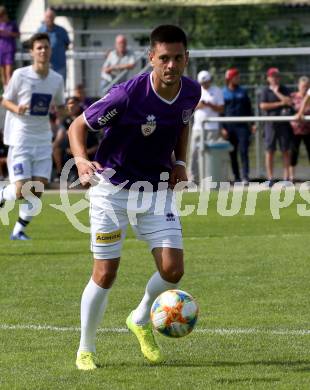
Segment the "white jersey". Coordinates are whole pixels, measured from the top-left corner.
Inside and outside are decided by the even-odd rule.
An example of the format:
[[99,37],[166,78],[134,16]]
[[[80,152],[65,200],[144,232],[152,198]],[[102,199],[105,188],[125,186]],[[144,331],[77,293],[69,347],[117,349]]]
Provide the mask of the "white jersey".
[[[200,101],[208,102],[217,105],[224,105],[224,101],[223,94],[220,88],[215,86],[211,86],[207,89],[202,87],[201,92],[201,97]],[[197,109],[194,114],[193,132],[197,132],[201,131],[204,121],[209,117],[215,117],[219,116],[219,113],[215,111],[210,107],[202,107],[204,108]],[[220,125],[216,122],[207,122],[204,126],[205,129],[212,130],[218,130]]]
[[24,115],[19,115],[7,110],[5,119],[4,130],[4,144],[14,146],[22,145],[27,146],[37,146],[51,144],[52,135],[49,118],[49,110],[52,102],[57,106],[65,105],[64,94],[64,82],[62,76],[50,69],[47,77],[43,78],[34,70],[32,65],[20,68],[15,70],[4,94],[3,98],[12,102],[18,105],[28,105],[29,108]]

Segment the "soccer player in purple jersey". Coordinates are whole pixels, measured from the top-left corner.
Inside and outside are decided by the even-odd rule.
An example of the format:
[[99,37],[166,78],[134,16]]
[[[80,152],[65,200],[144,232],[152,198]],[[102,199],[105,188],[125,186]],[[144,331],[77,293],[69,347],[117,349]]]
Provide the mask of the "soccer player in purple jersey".
[[[148,281],[143,298],[135,310],[131,312],[126,321],[128,327],[138,339],[144,357],[151,363],[155,364],[163,361],[164,357],[154,337],[150,322],[150,308],[156,297],[165,290],[176,288],[184,272],[183,259],[182,233],[179,218],[176,214],[173,193],[173,188],[178,182],[187,180],[185,165],[190,117],[200,99],[201,89],[198,83],[182,75],[188,62],[187,37],[179,27],[171,25],[163,25],[156,28],[151,34],[149,60],[153,69],[151,73],[140,74],[128,81],[112,88],[107,95],[91,106],[73,122],[69,129],[69,138],[81,182],[85,184],[95,176],[100,178],[99,184],[91,187],[90,194],[91,248],[94,259],[92,276],[83,293],[81,303],[81,337],[76,363],[77,367],[82,370],[96,369],[95,346],[96,329],[102,318],[107,302],[108,293],[115,279],[119,265],[121,249],[131,214],[135,210],[129,204],[134,193],[140,200],[146,195],[151,196],[151,205],[137,215],[136,221],[132,223],[138,238],[148,243],[158,270]],[[87,161],[86,138],[88,130],[98,131],[104,128],[104,135],[94,161]],[[156,212],[156,199],[159,194],[167,194],[162,212]],[[162,185],[169,178],[170,189],[162,192]]]

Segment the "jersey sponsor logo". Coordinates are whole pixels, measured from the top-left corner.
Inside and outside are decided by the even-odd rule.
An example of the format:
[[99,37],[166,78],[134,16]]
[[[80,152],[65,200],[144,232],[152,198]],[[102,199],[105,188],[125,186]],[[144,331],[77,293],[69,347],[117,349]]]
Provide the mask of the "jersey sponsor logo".
[[13,169],[14,175],[22,175],[24,172],[23,164],[22,163],[18,163],[14,165],[13,164]]
[[147,120],[146,124],[142,124],[141,127],[142,134],[145,136],[149,136],[150,135],[155,131],[156,127],[156,119],[154,115],[148,115],[146,119]]
[[121,229],[114,231],[109,233],[99,232],[96,233],[96,243],[99,244],[108,244],[117,242],[121,240]]
[[50,104],[52,99],[52,95],[51,94],[37,93],[32,93],[30,105],[30,114],[34,116],[44,116],[48,115]]
[[116,108],[110,111],[105,115],[98,118],[98,124],[102,126],[105,126],[118,112]]
[[182,115],[182,119],[184,124],[188,124],[190,120],[192,114],[192,110],[190,109],[185,109],[187,110],[183,110]]

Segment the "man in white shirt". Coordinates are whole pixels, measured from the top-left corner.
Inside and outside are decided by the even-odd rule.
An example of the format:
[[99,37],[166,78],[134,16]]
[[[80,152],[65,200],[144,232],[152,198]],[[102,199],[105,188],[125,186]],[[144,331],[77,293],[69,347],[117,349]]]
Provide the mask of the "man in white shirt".
[[28,240],[29,238],[24,232],[25,228],[29,223],[33,216],[37,215],[41,204],[37,201],[49,180],[52,167],[52,134],[49,119],[49,112],[51,104],[55,104],[61,115],[63,114],[64,104],[64,82],[62,76],[49,68],[51,53],[50,39],[46,33],[37,33],[30,38],[30,51],[33,61],[32,65],[17,69],[14,73],[3,96],[2,105],[7,109],[4,128],[4,143],[9,146],[8,159],[8,165],[10,184],[0,190],[0,207],[8,200],[24,199],[24,203],[20,206],[19,217],[11,235],[11,240]]
[[123,35],[118,35],[115,39],[115,49],[110,52],[107,57],[102,67],[101,76],[101,87],[104,89],[115,78],[121,73],[124,72],[124,75],[117,81],[120,83],[127,80],[128,71],[134,68],[136,60],[133,52],[127,48],[127,38]]
[[199,182],[199,173],[198,158],[200,150],[200,141],[205,130],[207,132],[206,137],[207,140],[215,140],[219,138],[220,134],[218,122],[206,122],[207,117],[218,117],[224,110],[224,101],[221,89],[211,84],[212,84],[212,76],[208,71],[203,70],[198,73],[197,78],[198,81],[201,85],[201,98],[196,108],[194,115],[194,120],[191,139],[191,154],[192,158],[191,163],[191,168],[192,180],[198,184]]

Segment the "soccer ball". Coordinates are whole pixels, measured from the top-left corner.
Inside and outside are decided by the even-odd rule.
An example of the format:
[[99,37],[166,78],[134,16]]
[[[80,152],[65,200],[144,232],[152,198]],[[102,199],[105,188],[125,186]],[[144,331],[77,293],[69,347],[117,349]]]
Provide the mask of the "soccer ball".
[[167,290],[158,296],[155,300],[151,308],[151,320],[154,328],[163,335],[176,338],[188,335],[193,329],[196,323],[199,309],[197,304],[191,295],[181,290]]

